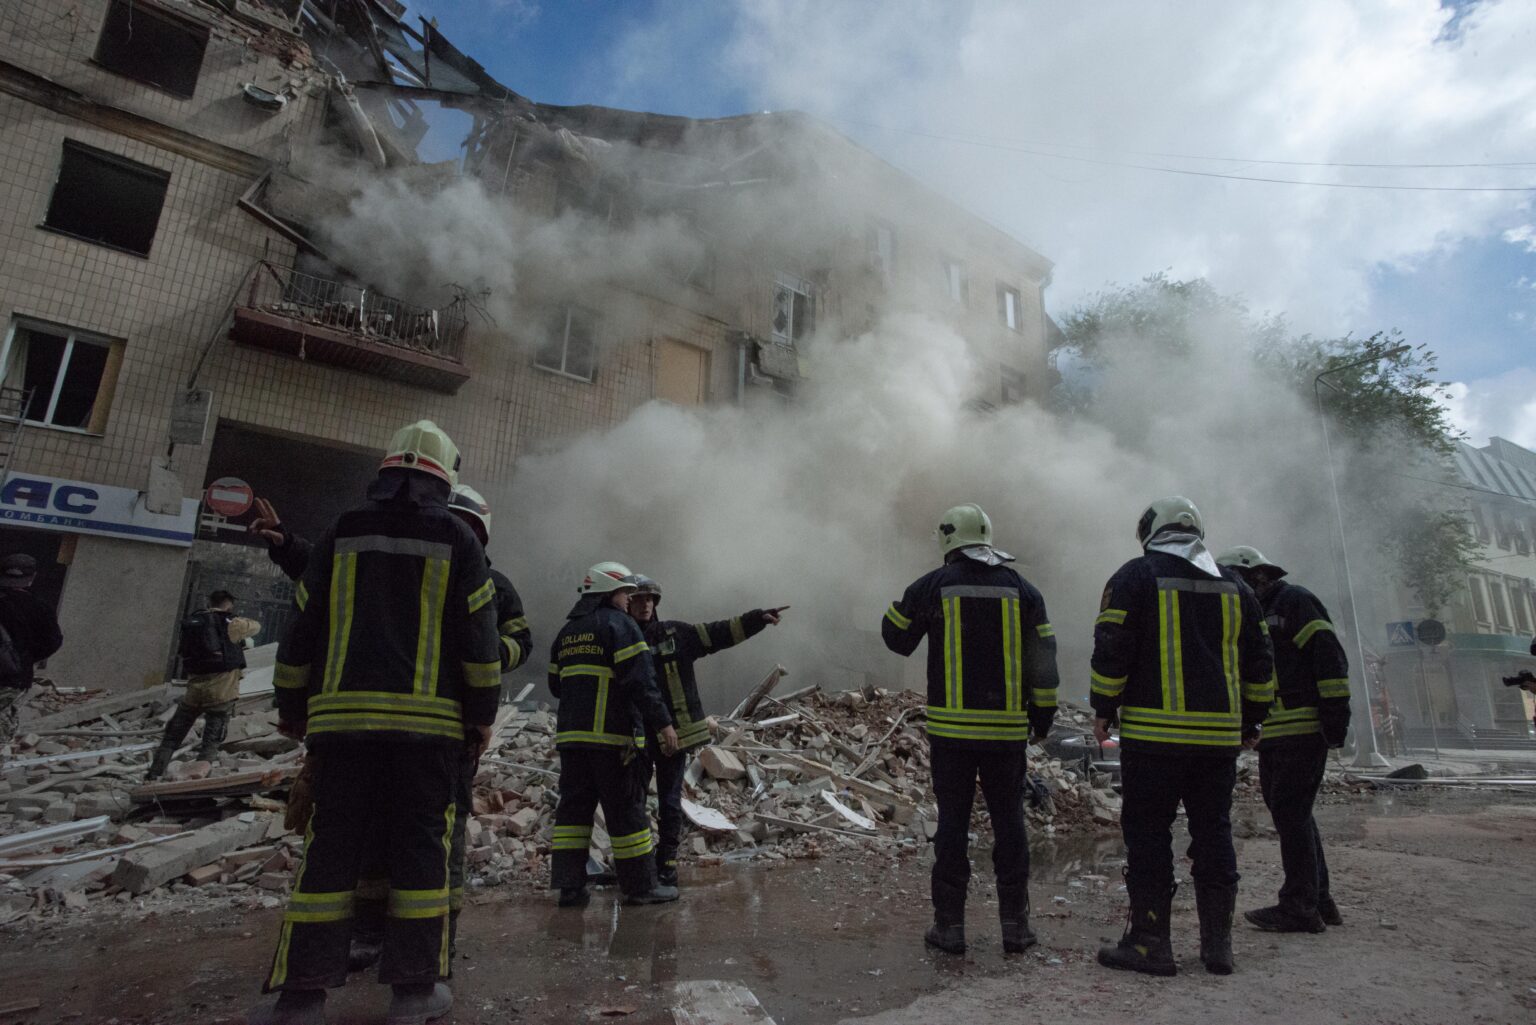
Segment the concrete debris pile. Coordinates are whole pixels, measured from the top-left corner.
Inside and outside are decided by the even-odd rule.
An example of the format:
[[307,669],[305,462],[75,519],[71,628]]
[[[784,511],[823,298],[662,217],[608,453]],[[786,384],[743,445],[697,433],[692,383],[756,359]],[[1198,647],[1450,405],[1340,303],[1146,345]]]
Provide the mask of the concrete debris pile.
[[0,762],[0,922],[96,907],[140,911],[152,901],[206,904],[215,898],[246,906],[277,906],[288,886],[302,840],[283,826],[284,797],[298,770],[298,744],[278,734],[268,694],[241,698],[219,757],[213,762],[187,760],[200,741],[200,725],[188,738],[163,782],[144,783],[149,760],[175,704],[171,686],[160,687],[105,697],[66,695],[40,687],[29,699],[19,733]]
[[[713,744],[698,751],[685,778],[684,809],[688,829],[679,858],[685,863],[718,864],[754,860],[777,861],[876,848],[888,856],[924,851],[936,828],[928,745],[922,729],[925,699],[917,693],[871,688],[828,696],[813,687],[778,697],[762,697],[751,714],[710,719]],[[538,889],[547,885],[548,836],[558,795],[552,711],[520,712],[505,724],[483,763],[475,788],[475,816],[469,826],[470,883],[480,887],[520,881]],[[1044,835],[1117,829],[1120,801],[1108,775],[1052,757],[1037,746],[1029,754],[1036,795],[1028,805],[1033,830]],[[1058,716],[1059,732],[1088,732],[1089,716],[1066,706]],[[606,839],[599,820],[593,855],[601,863]],[[977,799],[975,827],[986,829],[984,803]]]

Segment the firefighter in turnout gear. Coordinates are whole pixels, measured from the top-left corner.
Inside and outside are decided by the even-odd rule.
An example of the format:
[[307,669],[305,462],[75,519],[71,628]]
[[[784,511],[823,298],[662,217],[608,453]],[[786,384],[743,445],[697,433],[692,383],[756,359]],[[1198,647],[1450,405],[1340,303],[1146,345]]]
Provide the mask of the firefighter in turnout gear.
[[650,649],[654,670],[678,737],[678,752],[670,756],[659,753],[656,737],[647,736],[647,749],[652,751],[658,799],[659,834],[657,848],[658,880],[662,885],[677,886],[677,856],[683,823],[682,798],[684,776],[690,751],[710,743],[710,736],[699,693],[694,667],[696,660],[733,646],[780,622],[780,615],[788,607],[754,610],[728,620],[700,624],[658,620],[656,613],[662,596],[659,584],[648,576],[636,575],[637,588],[629,601],[629,614],[640,625]]
[[672,757],[678,749],[678,736],[657,687],[649,649],[639,626],[626,612],[637,581],[624,565],[605,561],[590,568],[579,589],[581,595],[552,646],[548,675],[548,688],[558,700],[556,746],[560,759],[559,794],[552,839],[552,887],[560,890],[559,906],[578,907],[587,904],[587,862],[596,808],[602,805],[620,887],[629,903],[650,904],[677,900],[677,887],[657,884],[649,816],[645,804],[650,766],[639,750],[646,732],[657,734],[663,755]]
[[453,998],[441,980],[449,973],[450,848],[456,815],[454,793],[467,740],[478,750],[487,742],[499,699],[501,663],[496,629],[495,592],[481,546],[468,525],[448,510],[460,458],[450,438],[428,420],[398,431],[363,506],[345,514],[314,546],[295,595],[296,618],[279,648],[274,678],[280,729],[289,736],[304,736],[316,757],[313,814],[266,989],[281,992],[276,1004],[258,1008],[248,1019],[256,1024],[323,1022],[325,989],[345,983],[359,872],[366,850],[382,837],[388,878],[387,915],[379,978],[393,987],[389,1022],[425,1022],[447,1013]]
[[[385,927],[388,881],[381,858],[370,852],[361,871],[354,908],[354,925],[349,962],[350,970],[359,971],[374,964],[381,954]],[[519,594],[506,575],[491,567],[503,676],[525,663],[532,650],[532,637]],[[467,823],[472,814],[472,786],[477,767],[469,757],[474,748],[466,744],[463,771],[456,785],[453,849],[450,871],[450,951],[456,951],[458,923],[464,896]],[[258,516],[249,529],[269,542],[269,558],[293,580],[301,579],[308,565],[312,543],[286,529],[269,500],[257,500]],[[492,512],[482,496],[468,485],[456,484],[450,496],[449,509],[469,526],[483,547],[488,546]]]
[[246,664],[244,644],[259,633],[262,625],[254,620],[234,615],[234,596],[223,590],[209,594],[207,607],[183,620],[180,643],[183,671],[188,674],[187,687],[163,733],[162,739],[146,774],[146,780],[155,780],[163,776],[177,750],[200,715],[205,720],[196,758],[207,762],[216,758],[227,733],[229,720],[239,696],[240,681]]
[[1122,830],[1126,846],[1130,920],[1120,944],[1101,948],[1097,958],[1105,966],[1167,976],[1176,972],[1170,941],[1170,909],[1175,888],[1171,829],[1182,801],[1187,815],[1204,966],[1215,975],[1232,972],[1230,933],[1239,876],[1231,835],[1230,810],[1238,754],[1246,739],[1255,735],[1273,696],[1273,661],[1260,603],[1235,570],[1220,567],[1205,546],[1202,518],[1188,498],[1176,497],[1155,501],[1138,520],[1136,535],[1145,553],[1115,571],[1104,591],[1095,627],[1091,693],[1096,737],[1104,744],[1113,720],[1119,718],[1122,778]]
[[1343,924],[1330,892],[1328,871],[1313,809],[1326,766],[1328,749],[1344,745],[1350,718],[1348,661],[1324,606],[1309,590],[1282,580],[1288,573],[1250,546],[1238,546],[1218,555],[1220,565],[1233,567],[1255,591],[1264,610],[1274,650],[1276,693],[1258,743],[1261,790],[1279,836],[1284,877],[1277,905],[1244,913],[1247,921],[1266,931],[1320,933],[1329,925]]
[[964,913],[969,877],[968,833],[978,777],[994,829],[993,867],[996,874],[1004,950],[1021,953],[1037,940],[1029,925],[1029,859],[1023,807],[1026,779],[1026,749],[1031,736],[1042,740],[1051,728],[1057,705],[1056,642],[1041,593],[1009,565],[1013,557],[993,547],[991,521],[977,505],[960,505],[946,512],[936,532],[944,564],[916,581],[887,609],[881,629],[885,645],[898,654],[909,657],[927,637],[927,725],[939,819],[931,881],[934,923],[925,933],[925,943],[955,955],[965,951]]

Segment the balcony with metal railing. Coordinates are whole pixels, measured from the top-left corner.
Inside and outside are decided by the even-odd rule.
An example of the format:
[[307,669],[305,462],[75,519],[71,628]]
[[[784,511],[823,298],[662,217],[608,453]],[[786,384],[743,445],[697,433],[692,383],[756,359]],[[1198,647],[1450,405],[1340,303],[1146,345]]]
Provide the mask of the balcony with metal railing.
[[468,322],[463,299],[438,309],[416,306],[368,288],[316,276],[265,262],[258,265],[235,307],[231,337],[240,344],[327,365],[346,368],[454,394],[471,375],[462,360]]

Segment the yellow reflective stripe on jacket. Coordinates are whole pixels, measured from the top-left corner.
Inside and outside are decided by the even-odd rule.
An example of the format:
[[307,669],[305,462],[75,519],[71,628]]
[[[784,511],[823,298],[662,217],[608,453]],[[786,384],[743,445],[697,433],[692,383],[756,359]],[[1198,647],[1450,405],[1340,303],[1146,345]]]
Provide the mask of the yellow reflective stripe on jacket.
[[1241,745],[1241,730],[1239,726],[1228,729],[1189,730],[1176,727],[1150,724],[1122,719],[1120,733],[1122,741],[1127,740],[1218,747],[1236,747]]
[[1022,690],[1022,623],[1018,599],[1002,599],[1001,617],[1004,670],[1004,708],[1013,711],[1023,710],[1024,705]]
[[495,595],[495,585],[493,580],[489,578],[481,586],[468,596],[467,602],[469,614],[473,614],[477,612],[493,599]]
[[505,652],[507,661],[514,666],[521,664],[522,658],[522,648],[512,637],[503,635],[500,639],[503,648]]
[[419,605],[418,639],[413,691],[418,694],[435,694],[437,690],[443,622],[451,564],[449,560],[429,558],[424,563]]
[[[1241,702],[1240,694],[1247,691],[1246,685],[1240,685],[1238,642],[1241,625],[1241,611],[1239,594],[1234,593],[1220,593],[1219,597],[1222,615],[1222,655],[1223,675],[1230,708],[1237,708]],[[1261,689],[1268,684],[1258,685]]]
[[[575,664],[558,668],[558,674],[561,679],[577,676],[591,676],[602,679],[611,679],[615,673],[608,667],[590,664]],[[553,662],[550,666],[550,672],[555,672],[557,667]]]
[[297,891],[291,895],[288,907],[283,917],[284,922],[297,922],[318,923],[343,921],[352,917],[355,904],[355,890],[316,893]]
[[1303,648],[1317,632],[1326,630],[1332,633],[1333,627],[1327,620],[1317,619],[1309,622],[1296,632],[1291,642],[1299,649]]
[[516,633],[524,631],[528,629],[528,622],[526,616],[521,616],[502,622],[498,628],[500,633],[504,635]]
[[397,919],[413,919],[434,918],[446,915],[450,908],[450,892],[448,887],[438,889],[418,890],[403,890],[391,889],[388,894],[387,913],[389,917]]
[[1038,636],[1043,639],[1055,636],[1054,627],[1049,622],[1036,625],[1036,631]]
[[357,558],[356,552],[338,552],[333,558],[329,611],[329,646],[321,689],[325,692],[332,692],[338,689],[347,654],[353,617]]
[[462,662],[466,685],[472,688],[487,688],[500,687],[501,665],[499,661],[486,663]]
[[930,720],[925,728],[931,737],[959,740],[990,741],[1024,741],[1028,739],[1029,727],[1025,725],[1008,725],[990,726],[941,722]]
[[1128,681],[1128,676],[1111,677],[1101,674],[1096,671],[1091,671],[1091,693],[1108,697],[1117,697],[1121,695]]
[[1031,693],[1031,702],[1035,708],[1055,708],[1058,704],[1056,688],[1032,688]]
[[274,687],[284,689],[302,689],[307,688],[311,669],[311,665],[292,665],[276,662],[274,673]]
[[1308,706],[1292,709],[1287,709],[1277,703],[1263,723],[1262,739],[1270,739],[1280,737],[1321,733],[1321,726],[1318,710],[1315,706]]
[[1123,625],[1127,616],[1127,610],[1115,609],[1104,609],[1098,616],[1095,621],[1095,625],[1104,624]]
[[713,649],[714,645],[712,640],[705,625],[701,624],[695,624],[695,629],[702,645],[706,651]]
[[963,722],[988,723],[1028,723],[1028,712],[1021,710],[949,708],[927,706],[927,714],[930,722],[936,719]]
[[296,584],[294,600],[297,608],[301,611],[305,610],[308,603],[309,597],[308,591],[302,580]]
[[435,715],[456,719],[461,716],[461,706],[458,701],[438,696],[422,696],[395,692],[373,691],[344,691],[333,694],[313,695],[307,702],[308,713],[312,715],[340,712],[373,712]]
[[619,650],[613,656],[613,660],[616,665],[645,652],[650,650],[649,646],[646,642],[641,641]]
[[911,626],[913,620],[901,614],[893,603],[887,610],[884,617],[900,630],[907,631]]
[[464,728],[462,722],[445,720],[441,718],[394,713],[388,714],[330,713],[309,718],[308,735],[341,732],[403,732],[445,737],[461,741],[464,737]]
[[1121,709],[1122,717],[1139,721],[1167,724],[1180,724],[1194,726],[1219,726],[1230,725],[1240,728],[1241,714],[1237,711],[1209,711],[1175,710],[1126,705]]
[[745,628],[740,616],[732,618],[729,622],[729,626],[733,644],[741,644],[746,638]]
[[1177,591],[1162,589],[1158,592],[1160,677],[1163,708],[1174,709],[1183,707],[1182,642],[1179,621],[1179,596]]
[[564,826],[556,825],[552,831],[552,841],[551,846],[553,850],[585,850],[589,847],[593,830],[591,826]]
[[960,597],[940,598],[944,616],[945,649],[944,653],[945,667],[946,707],[952,709],[963,707],[963,665],[961,637]]
[[1342,679],[1326,679],[1317,681],[1316,685],[1320,698],[1327,699],[1349,698],[1349,683],[1348,678]]
[[1244,681],[1241,685],[1241,697],[1243,701],[1268,704],[1274,700],[1275,694],[1275,681],[1273,677],[1261,683],[1255,683]]

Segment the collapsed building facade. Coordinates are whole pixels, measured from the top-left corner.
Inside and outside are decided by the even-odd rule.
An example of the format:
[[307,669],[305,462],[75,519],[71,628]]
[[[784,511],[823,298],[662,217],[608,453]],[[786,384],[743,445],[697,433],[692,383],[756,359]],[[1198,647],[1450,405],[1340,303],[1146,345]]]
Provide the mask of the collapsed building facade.
[[[59,683],[130,689],[164,680],[179,618],[212,588],[227,587],[279,637],[292,591],[245,534],[241,495],[270,498],[296,532],[313,535],[358,498],[393,427],[420,416],[442,423],[464,451],[463,477],[492,497],[506,492],[519,454],[559,438],[616,424],[644,403],[792,403],[797,383],[816,372],[816,352],[907,308],[936,313],[974,350],[976,410],[1045,394],[1051,385],[1043,298],[1050,262],[814,120],[790,113],[702,121],[603,108],[541,106],[503,86],[424,21],[413,25],[391,0],[86,0],[16,0],[0,9],[0,108],[10,129],[1,217],[0,547],[39,558],[38,594],[57,605],[67,644],[46,670]],[[463,235],[423,220],[460,200],[478,204]],[[444,266],[473,268],[454,281]]]

